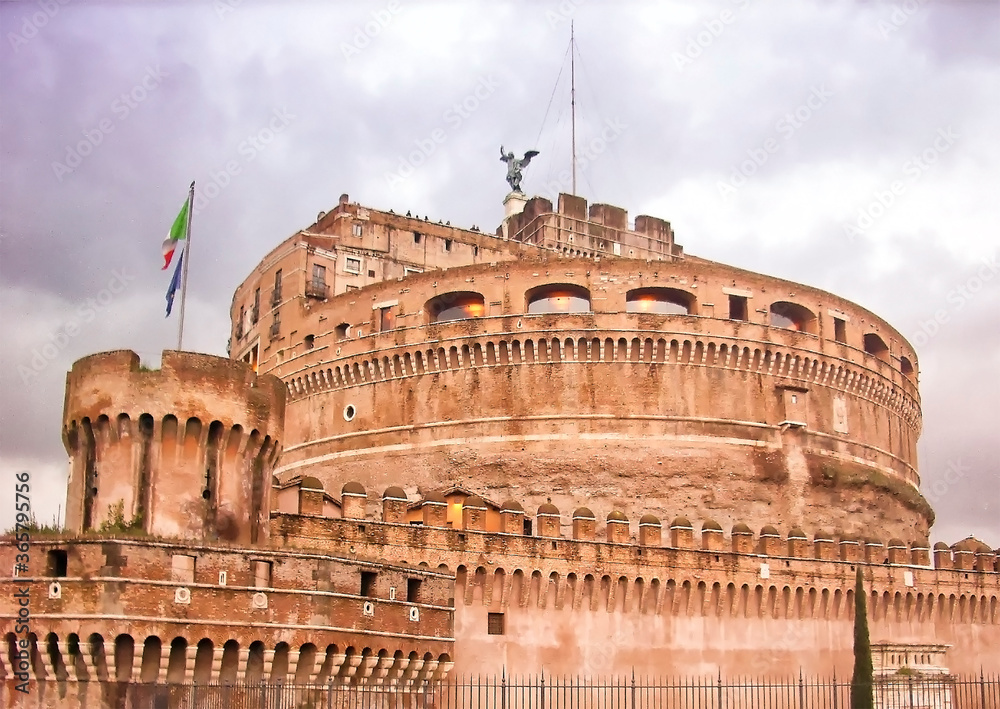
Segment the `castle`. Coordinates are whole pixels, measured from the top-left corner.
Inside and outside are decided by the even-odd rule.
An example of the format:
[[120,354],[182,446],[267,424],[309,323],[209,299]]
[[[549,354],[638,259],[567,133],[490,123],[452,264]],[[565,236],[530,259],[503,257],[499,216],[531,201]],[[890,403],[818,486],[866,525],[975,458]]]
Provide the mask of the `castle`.
[[[898,330],[862,307],[821,290],[687,255],[667,222],[563,193],[557,203],[512,193],[495,235],[364,207],[342,196],[337,207],[272,250],[236,290],[231,307],[230,359],[168,350],[159,370],[146,370],[132,351],[106,352],[78,360],[67,377],[63,437],[70,461],[65,534],[33,536],[28,572],[4,578],[0,614],[16,620],[15,589],[31,589],[31,632],[8,635],[1,666],[6,701],[51,707],[87,694],[95,705],[115,706],[117,688],[132,683],[296,682],[417,687],[458,673],[545,672],[583,674],[850,674],[855,566],[864,565],[872,637],[901,657],[923,658],[927,647],[956,674],[1000,665],[999,552],[974,539],[928,545],[933,512],[920,492],[915,449],[921,426],[916,354]],[[0,543],[3,568],[13,568],[17,545]],[[15,676],[33,687],[30,701],[11,689]]]

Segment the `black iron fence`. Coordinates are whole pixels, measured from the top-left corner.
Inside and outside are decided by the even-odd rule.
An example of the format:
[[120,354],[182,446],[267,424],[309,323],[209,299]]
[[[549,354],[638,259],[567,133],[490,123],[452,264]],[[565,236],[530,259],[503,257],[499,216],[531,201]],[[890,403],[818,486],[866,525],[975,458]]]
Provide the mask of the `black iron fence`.
[[[706,677],[669,679],[630,677],[601,679],[537,675],[521,677],[476,676],[416,687],[385,684],[343,684],[309,685],[255,684],[192,685],[119,684],[123,691],[112,704],[125,709],[608,709],[850,709],[850,682],[838,678],[730,679]],[[876,709],[1000,709],[1000,674],[999,675],[955,676],[898,675],[876,682],[873,689]]]

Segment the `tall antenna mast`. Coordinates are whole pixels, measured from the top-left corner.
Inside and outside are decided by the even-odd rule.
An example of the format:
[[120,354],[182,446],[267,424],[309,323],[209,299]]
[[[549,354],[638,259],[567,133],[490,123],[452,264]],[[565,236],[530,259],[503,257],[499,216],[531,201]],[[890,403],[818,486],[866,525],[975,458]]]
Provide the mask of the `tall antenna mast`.
[[577,195],[576,170],[577,165],[576,152],[576,132],[575,109],[575,56],[574,25],[571,19],[571,39],[570,43],[571,61],[571,129],[572,138],[572,194]]

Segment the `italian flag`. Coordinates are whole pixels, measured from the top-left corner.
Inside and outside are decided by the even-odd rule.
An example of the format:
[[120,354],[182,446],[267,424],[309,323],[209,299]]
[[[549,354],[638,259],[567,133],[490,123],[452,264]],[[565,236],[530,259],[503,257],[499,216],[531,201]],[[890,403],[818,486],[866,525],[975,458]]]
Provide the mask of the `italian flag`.
[[170,264],[177,246],[177,242],[186,238],[189,216],[189,206],[190,200],[185,200],[184,204],[180,212],[174,221],[169,233],[168,237],[163,243],[162,247],[164,259],[164,264],[161,270],[166,270]]

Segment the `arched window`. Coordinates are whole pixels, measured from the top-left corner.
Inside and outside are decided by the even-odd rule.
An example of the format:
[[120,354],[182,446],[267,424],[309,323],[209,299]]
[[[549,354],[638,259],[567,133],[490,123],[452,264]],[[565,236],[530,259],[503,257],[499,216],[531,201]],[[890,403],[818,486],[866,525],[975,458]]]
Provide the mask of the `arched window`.
[[868,333],[864,335],[864,351],[887,362],[889,358],[889,348],[882,338],[877,333]]
[[769,324],[773,327],[783,328],[812,334],[816,334],[816,326],[817,320],[815,314],[807,308],[795,303],[783,301],[771,303]]
[[337,325],[335,329],[335,335],[338,340],[343,340],[349,338],[350,334],[350,327],[351,327],[349,323],[342,323]]
[[461,291],[445,293],[433,298],[426,303],[425,307],[429,317],[429,322],[440,322],[480,317],[484,316],[485,310],[484,298],[480,293]]
[[628,291],[626,298],[626,312],[639,313],[668,314],[694,314],[696,310],[695,296],[685,291],[671,288],[651,287]]
[[914,374],[914,368],[910,360],[905,356],[900,356],[900,367],[903,374],[912,377]]
[[526,306],[528,314],[567,313],[586,313],[591,311],[589,291],[582,287],[570,284],[549,284],[530,289],[526,294]]

